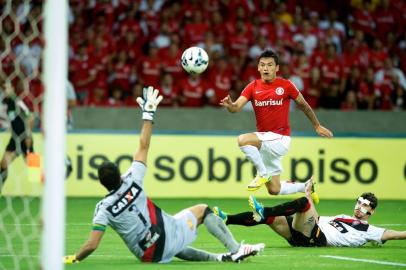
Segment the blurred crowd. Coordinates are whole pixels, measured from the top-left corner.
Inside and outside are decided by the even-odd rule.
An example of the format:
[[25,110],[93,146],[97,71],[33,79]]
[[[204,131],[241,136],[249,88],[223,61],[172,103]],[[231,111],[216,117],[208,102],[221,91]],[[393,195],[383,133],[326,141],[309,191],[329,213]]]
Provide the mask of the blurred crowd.
[[[257,57],[264,49],[272,49],[280,55],[280,70],[278,75],[293,81],[313,108],[352,110],[406,110],[406,2],[402,0],[340,0],[318,1],[296,0],[191,0],[185,1],[155,0],[69,0],[69,78],[75,89],[79,105],[119,107],[124,106],[137,106],[136,97],[140,95],[143,85],[152,85],[160,90],[164,97],[163,106],[192,107],[217,106],[220,100],[229,94],[235,99],[248,82],[258,77],[257,66]],[[1,16],[0,64],[0,81],[12,79],[17,92],[21,93],[34,108],[40,104],[43,88],[40,77],[41,67],[41,55],[44,47],[42,1],[30,1],[16,0],[10,1],[0,0]],[[183,71],[180,61],[183,50],[191,46],[200,46],[208,52],[210,59],[209,69],[201,75],[192,76]]]

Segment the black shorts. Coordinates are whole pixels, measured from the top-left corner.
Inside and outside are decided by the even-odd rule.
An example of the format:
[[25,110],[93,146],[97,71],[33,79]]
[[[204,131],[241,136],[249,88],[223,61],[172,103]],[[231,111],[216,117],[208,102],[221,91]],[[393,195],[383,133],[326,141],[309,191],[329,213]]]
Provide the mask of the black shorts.
[[28,149],[25,143],[25,138],[23,138],[16,143],[16,141],[13,136],[12,136],[6,148],[6,151],[11,152],[16,152],[17,155],[23,154],[24,156],[27,154],[27,150],[29,150],[31,153],[34,152],[33,145]]
[[305,236],[304,234],[298,231],[294,230],[292,226],[293,218],[292,216],[287,216],[286,218],[289,226],[292,237],[292,238],[288,241],[291,246],[298,247],[320,247],[327,246],[327,243],[326,238],[323,232],[322,232],[317,224],[315,224],[310,237]]

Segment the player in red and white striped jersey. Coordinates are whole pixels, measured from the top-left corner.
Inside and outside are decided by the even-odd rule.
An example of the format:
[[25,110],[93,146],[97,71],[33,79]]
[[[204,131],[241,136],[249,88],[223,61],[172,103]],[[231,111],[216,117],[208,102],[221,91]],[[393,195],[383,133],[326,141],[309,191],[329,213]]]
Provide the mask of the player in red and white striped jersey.
[[254,226],[261,224],[265,224],[269,226],[277,233],[288,241],[290,245],[307,247],[322,246],[347,247],[359,247],[364,245],[369,242],[376,244],[382,244],[389,240],[402,240],[406,239],[406,231],[402,231],[390,230],[372,225],[368,223],[369,216],[373,215],[378,204],[378,200],[374,194],[369,192],[364,193],[359,196],[356,201],[352,216],[342,214],[334,216],[319,216],[312,202],[310,194],[310,185],[306,192],[306,196],[292,201],[271,207],[265,207],[254,198],[250,196],[250,206],[254,212],[246,212],[233,215],[227,214],[222,211],[218,207],[214,207],[214,212],[225,221],[226,225],[235,224],[233,225]]

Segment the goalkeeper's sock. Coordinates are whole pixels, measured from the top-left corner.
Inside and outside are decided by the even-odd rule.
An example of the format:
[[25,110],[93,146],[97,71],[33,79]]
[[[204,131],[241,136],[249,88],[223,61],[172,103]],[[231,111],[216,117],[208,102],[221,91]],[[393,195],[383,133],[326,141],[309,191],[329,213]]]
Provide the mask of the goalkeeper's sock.
[[282,216],[289,216],[297,212],[305,212],[309,209],[311,205],[306,197],[302,197],[300,198],[290,202],[285,203],[272,207],[265,207],[264,210],[264,214],[265,220],[269,218],[269,217]]
[[267,176],[267,172],[266,168],[262,159],[259,151],[257,147],[250,145],[246,145],[244,146],[240,146],[241,151],[246,155],[247,159],[251,161],[253,163],[257,170],[258,175],[262,177],[266,177]]
[[279,193],[277,194],[279,195],[283,195],[294,194],[300,192],[305,192],[305,183],[296,182],[288,181],[281,181],[281,188]]
[[177,258],[188,261],[216,261],[220,254],[216,254],[190,247],[187,247],[177,254],[176,255]]
[[204,219],[203,223],[204,223],[209,233],[216,237],[231,253],[233,253],[237,252],[240,246],[240,244],[236,242],[236,241],[231,233],[227,227],[224,223],[222,219],[215,215],[210,208],[207,207],[204,215]]

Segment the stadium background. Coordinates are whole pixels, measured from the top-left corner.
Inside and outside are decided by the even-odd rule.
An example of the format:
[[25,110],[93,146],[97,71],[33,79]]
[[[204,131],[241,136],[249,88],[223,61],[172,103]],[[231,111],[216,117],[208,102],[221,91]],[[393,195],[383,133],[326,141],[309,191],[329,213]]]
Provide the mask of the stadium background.
[[[319,1],[222,1],[218,0],[196,1],[97,1],[77,0],[69,2],[69,77],[77,96],[69,110],[69,156],[73,159],[74,171],[68,181],[68,196],[101,195],[90,175],[95,175],[91,170],[105,157],[131,155],[125,145],[119,154],[106,146],[120,144],[122,134],[134,134],[140,125],[135,99],[144,85],[156,86],[165,97],[155,126],[161,142],[154,151],[159,159],[154,161],[161,171],[159,184],[168,185],[164,190],[178,190],[186,185],[196,186],[196,190],[214,189],[226,192],[209,193],[213,196],[242,197],[246,195],[237,191],[253,176],[247,164],[239,168],[237,163],[241,156],[235,144],[235,135],[255,129],[252,110],[248,105],[244,113],[230,115],[218,107],[218,101],[228,94],[235,98],[247,83],[258,76],[255,59],[262,50],[270,48],[279,53],[281,65],[279,75],[294,82],[317,113],[322,123],[331,129],[339,138],[327,142],[319,138],[305,139],[294,139],[292,149],[284,163],[286,179],[295,178],[303,181],[313,173],[327,198],[347,198],[355,195],[341,190],[350,190],[354,193],[365,187],[387,192],[384,198],[405,198],[389,189],[405,182],[405,154],[395,150],[403,147],[406,127],[405,122],[406,92],[405,65],[406,61],[405,4],[401,1]],[[37,130],[41,128],[42,97],[43,93],[41,55],[45,43],[42,34],[42,1],[13,1],[2,5],[2,82],[11,80],[16,90],[37,117]],[[210,67],[201,76],[189,76],[182,70],[179,59],[183,49],[195,45],[204,47],[210,56]],[[315,135],[303,114],[291,105],[293,137]],[[10,180],[4,193],[16,195],[22,191],[14,185],[24,186],[24,194],[29,194],[29,185]],[[151,189],[151,194],[164,198],[164,193]],[[186,143],[190,143],[189,152],[180,153]],[[41,151],[41,136],[38,136],[36,150]],[[87,143],[97,137],[98,144],[92,144],[92,151]],[[233,189],[222,188],[233,183]],[[24,171],[23,166],[13,171]],[[210,165],[218,156],[220,160]],[[200,196],[195,192],[189,196]],[[229,167],[224,158],[231,162]]]
[[[227,94],[235,98],[247,82],[256,77],[255,60],[261,49],[272,48],[281,55],[281,75],[294,81],[316,112],[323,124],[334,131],[337,138],[326,140],[316,137],[307,119],[292,106],[291,116],[293,135],[292,149],[284,161],[284,179],[294,176],[303,181],[313,168],[322,200],[321,213],[334,214],[350,210],[354,201],[333,201],[328,199],[352,199],[364,190],[374,191],[383,200],[381,217],[373,220],[396,229],[405,229],[405,220],[401,214],[405,206],[406,156],[406,81],[406,39],[405,24],[406,4],[400,0],[388,1],[382,0],[310,1],[296,0],[280,1],[232,0],[178,1],[74,0],[70,2],[69,25],[69,76],[77,95],[76,106],[70,109],[71,123],[68,138],[68,154],[73,160],[73,172],[67,180],[68,208],[68,227],[67,252],[73,252],[81,243],[89,222],[96,200],[76,197],[102,197],[104,192],[93,178],[95,166],[105,157],[119,159],[124,170],[138,142],[137,135],[140,125],[140,113],[134,101],[142,86],[151,84],[160,89],[165,96],[164,108],[160,108],[156,120],[147,186],[148,193],[156,198],[172,198],[157,201],[172,214],[191,203],[221,204],[228,209],[239,212],[246,200],[226,200],[226,198],[246,198],[245,185],[253,174],[246,163],[238,176],[236,163],[243,157],[235,143],[238,133],[255,130],[253,112],[249,109],[233,116],[217,106],[218,100]],[[1,1],[0,82],[11,80],[17,92],[37,116],[35,147],[42,153],[41,119],[43,87],[41,79],[41,57],[45,42],[42,36],[42,0],[26,1]],[[41,184],[31,180],[22,160],[18,159],[10,168],[10,176],[2,194],[16,198],[41,194]],[[1,198],[1,214],[6,226],[0,239],[14,238],[17,248],[27,244],[25,230],[14,224],[19,216],[26,217],[27,206],[18,202],[12,207]],[[196,78],[189,77],[182,71],[179,60],[183,49],[196,44],[206,49],[210,56],[210,67],[204,74]],[[119,240],[110,234],[107,247],[88,264],[82,263],[82,269],[110,269],[111,262],[131,265],[133,259],[119,257],[126,252]],[[286,256],[308,253],[295,249],[285,251],[286,244],[261,228],[254,230],[252,241],[265,241],[277,247],[269,251]],[[365,257],[402,262],[404,244],[389,244],[387,251],[361,251]],[[16,249],[10,260],[9,248],[2,244],[0,251],[0,265],[14,270],[17,260],[30,258]],[[202,231],[202,239],[196,245],[216,252],[215,243]],[[38,254],[39,239],[28,232],[32,254]],[[34,212],[27,217],[35,219],[38,215],[38,201],[30,199]],[[247,229],[232,229],[239,239],[247,238]],[[312,269],[336,267],[317,260]],[[2,151],[5,147],[9,134],[5,131],[0,134]],[[269,254],[254,267],[267,268]],[[332,250],[327,253],[352,255],[353,251]],[[293,175],[292,160],[300,160]],[[280,266],[301,268],[301,265],[284,264]],[[264,191],[259,191],[260,197],[267,197]],[[268,200],[270,205],[281,201]],[[230,162],[230,174],[227,168],[226,162]]]

